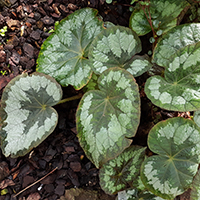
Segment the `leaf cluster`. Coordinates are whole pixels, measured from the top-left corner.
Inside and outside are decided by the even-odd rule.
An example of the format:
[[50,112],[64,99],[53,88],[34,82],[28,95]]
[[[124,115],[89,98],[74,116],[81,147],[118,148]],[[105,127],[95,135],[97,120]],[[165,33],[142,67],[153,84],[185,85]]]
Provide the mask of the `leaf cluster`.
[[[58,119],[58,114],[52,106],[69,100],[62,100],[62,86],[72,85],[77,91],[83,89],[84,94],[80,101],[76,114],[77,129],[79,141],[86,155],[100,170],[99,174],[101,187],[107,194],[118,194],[118,199],[173,199],[188,189],[192,188],[191,198],[196,200],[200,191],[198,166],[200,162],[200,125],[199,121],[200,111],[200,23],[192,23],[179,25],[182,17],[190,7],[189,1],[181,0],[152,0],[150,1],[132,1],[135,5],[130,21],[130,28],[120,26],[109,23],[103,22],[98,15],[98,11],[90,8],[85,8],[74,12],[57,24],[53,32],[42,45],[37,61],[37,72],[30,75],[23,74],[13,79],[6,87],[2,95],[0,115],[2,127],[0,131],[2,152],[7,156],[17,157],[25,155],[42,142],[55,129]],[[141,107],[139,88],[135,78],[145,73],[152,74],[152,69],[160,69],[161,66],[163,71],[147,79],[144,90],[146,95],[154,105],[166,110],[182,112],[195,111],[194,120],[177,117],[158,122],[149,132],[147,143],[153,156],[146,156],[146,147],[131,145],[140,123]],[[146,55],[138,55],[143,50],[139,36],[148,34],[151,30],[153,34],[153,54],[151,58]]]

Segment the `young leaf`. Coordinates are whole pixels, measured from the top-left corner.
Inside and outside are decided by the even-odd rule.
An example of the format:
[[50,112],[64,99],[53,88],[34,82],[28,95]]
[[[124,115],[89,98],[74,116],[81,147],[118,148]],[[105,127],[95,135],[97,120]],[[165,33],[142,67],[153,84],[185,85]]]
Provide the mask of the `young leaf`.
[[120,67],[125,69],[130,72],[134,76],[139,76],[144,72],[148,70],[151,65],[148,59],[148,56],[144,57],[140,56],[134,57],[133,56],[141,51],[141,42],[138,36],[131,29],[120,26],[114,26],[103,31],[94,39],[89,50],[89,58],[93,63],[93,70],[96,74],[100,74],[107,69],[113,67]]
[[161,66],[166,67],[170,61],[170,57],[176,53],[179,50],[184,47],[188,45],[194,44],[200,41],[200,23],[193,23],[191,24],[185,24],[177,26],[172,29],[162,36],[159,40],[156,47],[155,47],[153,55],[153,62]]
[[98,11],[90,8],[85,8],[76,11],[63,20],[57,25],[54,33],[46,39],[41,48],[37,61],[37,71],[50,75],[56,79],[61,85],[66,86],[70,84],[74,86],[76,90],[79,89],[86,85],[90,78],[92,74],[91,65],[93,64],[87,59],[89,46],[96,35],[100,33],[103,29],[103,21],[99,20],[96,16]]
[[1,147],[3,152],[5,156],[10,156],[15,157],[22,156],[29,152],[33,148],[39,145],[46,137],[52,133],[57,123],[58,117],[57,112],[50,106],[53,106],[59,102],[62,96],[62,90],[59,84],[51,77],[47,75],[35,73],[30,76],[26,74],[22,74],[11,80],[4,90],[2,96],[1,103],[4,113],[0,112],[0,118],[5,114],[3,125],[0,131],[1,141]]
[[151,151],[158,154],[147,158],[143,163],[141,169],[141,178],[146,188],[156,195],[161,197],[165,199],[172,199],[176,196],[182,194],[185,190],[189,188],[196,173],[198,169],[198,165],[200,161],[200,128],[191,120],[178,117],[176,118],[172,118],[165,121],[160,122],[153,127],[150,131],[148,138],[148,145]]
[[140,119],[140,101],[138,87],[132,75],[124,69],[118,68],[110,68],[101,74],[98,80],[98,85],[100,90],[95,90],[87,92],[80,101],[76,116],[77,122],[77,128],[79,141],[87,156],[96,166],[97,168],[109,160],[114,158],[120,154],[126,148],[131,144],[131,140],[129,138],[135,135]]
[[145,87],[145,92],[147,96],[152,102],[154,104],[164,109],[178,111],[194,111],[200,109],[200,56],[199,58],[200,50],[200,42],[192,45],[189,45],[176,52],[171,58],[165,71],[165,77],[157,76],[150,77],[146,82]]
[[[171,28],[176,26],[178,22],[178,17],[184,9],[185,9],[191,5],[186,1],[184,0],[151,0],[150,2],[150,6],[145,8],[146,16],[141,6],[134,10],[130,18],[129,25],[131,29],[135,31],[138,35],[144,35],[151,31],[152,29],[150,24],[147,19],[147,17],[152,20],[151,21],[152,25],[155,31],[160,30],[162,30],[163,33],[167,32]],[[149,10],[150,12],[151,17],[150,15],[149,17]]]
[[109,161],[105,164],[103,166],[100,170],[100,171],[99,175],[101,188],[107,193],[113,195],[111,194],[115,194],[120,191],[128,188],[134,185],[138,185],[137,180],[139,179],[140,169],[140,168],[145,156],[145,151],[146,147],[132,146],[130,146],[130,147],[126,149],[117,157],[116,158]]

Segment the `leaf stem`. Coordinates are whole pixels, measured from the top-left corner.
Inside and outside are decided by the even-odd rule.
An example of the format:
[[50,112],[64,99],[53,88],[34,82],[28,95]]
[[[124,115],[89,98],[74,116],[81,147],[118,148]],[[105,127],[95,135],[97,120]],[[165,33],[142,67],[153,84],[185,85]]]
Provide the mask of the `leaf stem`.
[[74,100],[79,99],[83,96],[80,92],[78,95],[70,97],[60,100],[57,104],[57,105],[60,104],[70,101]]

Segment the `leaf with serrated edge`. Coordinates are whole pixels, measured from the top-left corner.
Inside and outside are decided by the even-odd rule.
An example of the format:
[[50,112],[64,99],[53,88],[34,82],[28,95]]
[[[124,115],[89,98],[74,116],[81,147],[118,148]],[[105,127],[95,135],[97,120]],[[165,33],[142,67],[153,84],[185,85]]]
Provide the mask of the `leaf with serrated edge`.
[[51,77],[47,75],[35,73],[30,76],[26,74],[22,74],[11,80],[4,90],[2,96],[1,102],[2,108],[6,114],[6,118],[3,122],[3,125],[0,131],[1,141],[1,147],[5,156],[9,156],[14,157],[22,156],[29,152],[33,148],[37,146],[51,133],[52,133],[57,123],[58,117],[57,113],[51,106],[55,105],[59,102],[62,97],[62,90],[60,85]]
[[154,62],[159,65],[165,67],[167,66],[168,62],[170,62],[170,57],[175,54],[178,50],[188,45],[194,44],[200,41],[200,23],[193,23],[191,24],[185,24],[177,26],[172,29],[162,36],[159,40],[154,50],[153,57],[153,61],[151,62]]
[[98,11],[90,8],[84,8],[79,10],[78,10],[61,21],[60,23],[56,28],[55,32],[45,40],[41,48],[37,61],[37,71],[50,75],[56,79],[62,86],[73,85],[76,89],[80,89],[87,84],[92,74],[91,66],[92,64],[87,58],[88,54],[88,50],[91,43],[98,33],[99,34],[103,29],[103,21],[99,20],[96,15]]
[[145,157],[145,151],[146,147],[132,146],[130,146],[130,147],[126,149],[117,157],[116,158],[109,161],[105,164],[104,164],[100,170],[99,175],[101,188],[107,193],[113,195],[111,194],[115,194],[120,191],[128,188],[139,183],[136,181],[138,180],[140,172],[140,167]]
[[96,166],[97,168],[103,164],[119,155],[124,149],[131,145],[131,140],[129,138],[135,135],[140,119],[140,101],[138,87],[132,75],[124,69],[116,68],[110,68],[101,74],[98,80],[99,90],[95,90],[87,92],[80,101],[76,116],[77,122],[77,128],[79,141],[87,156]]
[[[171,28],[176,26],[178,22],[178,17],[182,11],[186,8],[190,6],[190,5],[187,1],[183,0],[151,0],[150,5],[150,9],[151,19],[152,25],[155,31],[160,30],[164,33],[165,33],[171,29]],[[139,7],[135,10],[134,10],[130,18],[129,25],[129,27],[133,29],[139,36],[144,35],[151,31],[152,29],[148,21],[144,12],[141,7]],[[145,11],[147,14],[147,16],[149,12],[147,7]]]
[[93,70],[96,74],[100,74],[104,71],[109,68],[116,67],[120,67],[125,69],[131,73],[135,77],[140,75],[146,71],[151,67],[148,56],[147,55],[143,56],[133,56],[141,51],[141,42],[137,34],[130,29],[125,27],[119,26],[114,26],[103,31],[95,38],[90,47],[89,52],[89,58],[93,63]]
[[193,45],[189,45],[176,52],[176,54],[171,57],[171,62],[169,62],[167,67],[165,70],[165,77],[157,76],[150,77],[146,82],[145,87],[145,92],[147,96],[155,105],[167,110],[180,111],[184,112],[187,111],[194,111],[200,109],[200,55],[199,57],[200,51],[200,42]]
[[200,129],[193,121],[179,117],[176,117],[160,122],[153,127],[150,131],[148,138],[148,145],[151,151],[158,154],[147,158],[143,163],[141,169],[141,178],[146,188],[156,195],[161,197],[165,199],[172,199],[176,196],[182,194],[185,190],[189,188],[198,169],[198,165],[200,161]]

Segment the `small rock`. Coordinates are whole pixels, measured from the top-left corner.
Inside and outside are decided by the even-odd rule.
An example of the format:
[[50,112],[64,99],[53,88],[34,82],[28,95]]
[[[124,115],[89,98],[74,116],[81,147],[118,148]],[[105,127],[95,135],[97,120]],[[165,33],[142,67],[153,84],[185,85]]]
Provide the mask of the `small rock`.
[[38,29],[42,30],[44,26],[43,22],[41,21],[37,21],[36,24],[38,28]]
[[67,7],[69,9],[75,11],[78,7],[75,5],[71,3],[69,3]]
[[27,200],[37,200],[41,199],[41,197],[39,193],[37,192],[33,193],[32,193],[28,196]]
[[54,23],[54,21],[52,17],[45,16],[45,17],[40,20],[46,25],[53,25]]
[[31,38],[35,40],[39,40],[40,38],[40,33],[37,29],[36,31],[32,31],[30,35]]
[[0,14],[0,27],[4,25],[3,24],[5,20],[4,16]]
[[19,64],[20,59],[20,55],[16,52],[13,52],[11,57],[10,58],[15,64]]
[[54,185],[52,184],[47,184],[44,186],[44,190],[45,189],[47,193],[52,193],[54,189]]
[[46,13],[42,7],[38,7],[38,11],[43,15],[46,15]]
[[24,188],[33,183],[35,180],[32,176],[27,175],[23,177],[22,188]]
[[8,45],[18,46],[19,42],[19,38],[15,35],[13,35],[7,42]]
[[2,49],[0,52],[0,63],[6,62],[6,54]]
[[6,44],[4,47],[5,50],[7,50],[11,51],[14,47],[14,45],[10,45]]
[[4,179],[5,177],[9,175],[9,173],[8,164],[4,161],[3,160],[0,164],[0,180]]
[[38,21],[41,17],[41,14],[37,12],[35,12],[34,15],[34,19]]
[[13,31],[17,28],[21,27],[20,26],[20,22],[18,20],[8,19],[7,18],[6,22],[9,28]]
[[80,172],[81,168],[81,166],[80,162],[70,162],[70,168],[75,172]]
[[59,6],[61,10],[65,13],[69,13],[69,9],[67,8],[62,4],[59,5],[61,6]]
[[57,185],[57,187],[55,189],[55,194],[58,194],[59,196],[63,195],[65,190],[65,186],[61,184]]
[[23,48],[24,52],[28,57],[33,58],[34,54],[34,48],[31,44],[27,43],[24,43]]

